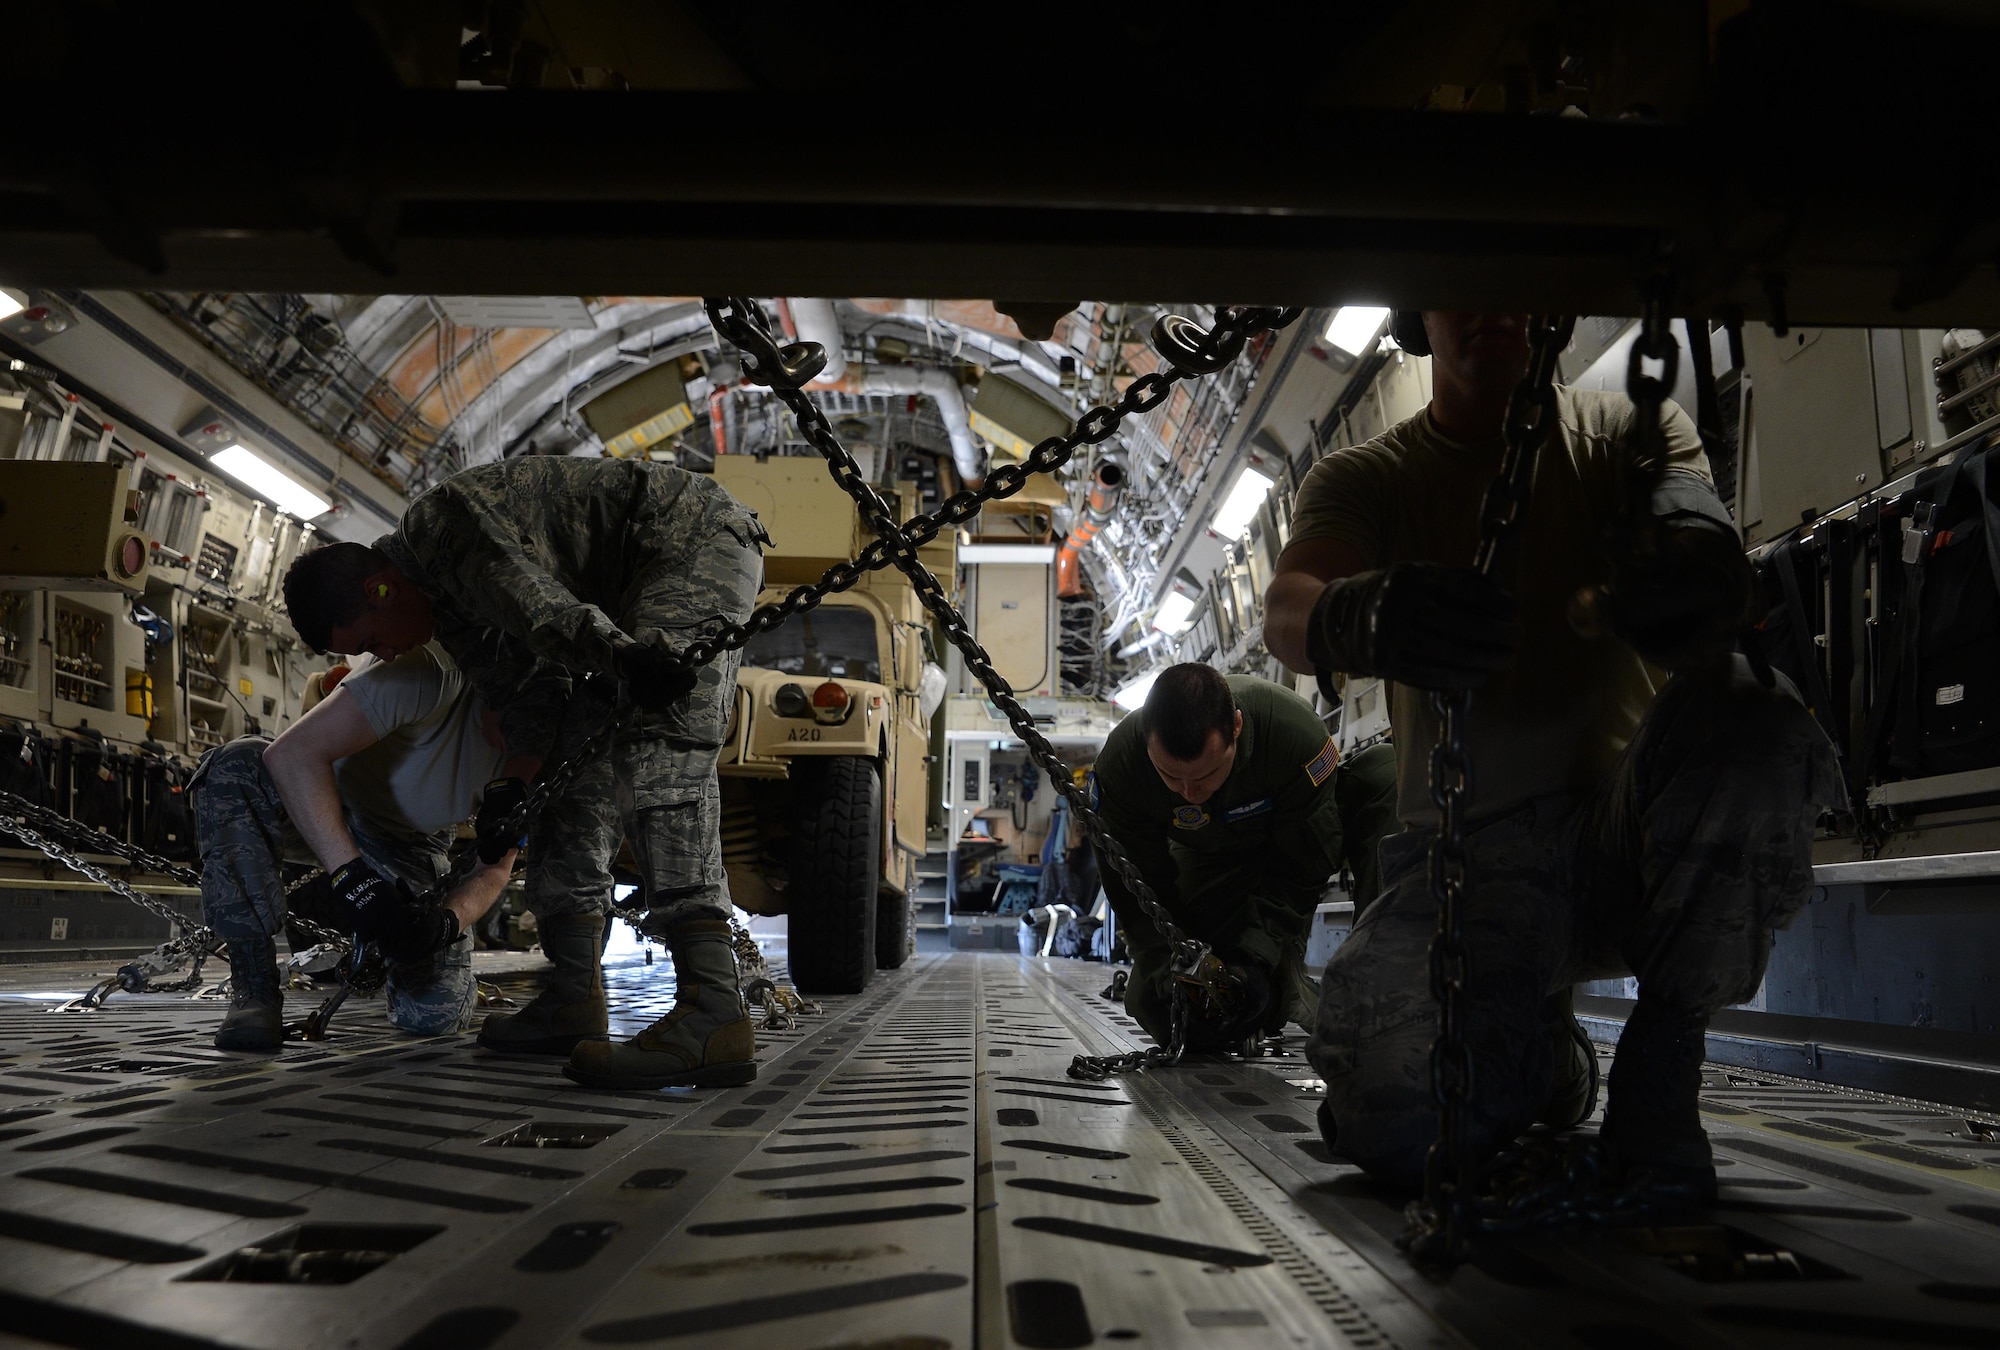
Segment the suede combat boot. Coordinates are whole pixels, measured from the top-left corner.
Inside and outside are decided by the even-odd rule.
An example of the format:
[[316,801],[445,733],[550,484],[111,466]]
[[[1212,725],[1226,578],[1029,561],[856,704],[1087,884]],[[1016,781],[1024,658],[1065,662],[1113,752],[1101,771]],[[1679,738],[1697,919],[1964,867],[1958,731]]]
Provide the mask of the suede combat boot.
[[573,1051],[564,1076],[590,1087],[636,1089],[737,1086],[756,1078],[754,1030],[740,993],[730,924],[725,920],[692,920],[675,925],[663,935],[675,968],[677,999],[672,1011],[625,1043],[583,1041]]
[[1600,1138],[1628,1185],[1643,1181],[1648,1192],[1656,1192],[1659,1209],[1677,1201],[1685,1207],[1713,1202],[1716,1194],[1716,1174],[1710,1144],[1700,1122],[1698,1098],[1705,1052],[1706,1015],[1668,1008],[1648,1000],[1643,992],[1620,1037],[1609,1079],[1609,1096]]
[[1601,1085],[1595,1046],[1573,1015],[1573,988],[1551,995],[1543,1007],[1555,1053],[1556,1069],[1548,1099],[1536,1117],[1538,1122],[1558,1130],[1573,1128],[1588,1120],[1596,1108]]
[[591,913],[553,915],[539,925],[541,948],[553,966],[545,989],[518,1012],[489,1014],[476,1039],[480,1046],[503,1053],[568,1056],[581,1042],[607,1039],[608,1013],[600,963],[606,917]]
[[277,968],[275,940],[270,936],[261,935],[228,940],[227,949],[231,973],[230,1007],[213,1039],[217,1049],[240,1051],[271,1052],[280,1049],[285,1035],[282,1013],[282,995]]

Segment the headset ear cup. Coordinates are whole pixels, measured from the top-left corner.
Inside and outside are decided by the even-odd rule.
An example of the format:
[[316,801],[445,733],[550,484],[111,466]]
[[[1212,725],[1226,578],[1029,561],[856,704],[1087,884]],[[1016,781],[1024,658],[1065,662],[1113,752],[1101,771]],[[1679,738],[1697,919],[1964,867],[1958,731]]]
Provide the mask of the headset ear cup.
[[1398,346],[1414,355],[1427,356],[1432,354],[1421,311],[1396,310],[1392,316],[1391,333]]

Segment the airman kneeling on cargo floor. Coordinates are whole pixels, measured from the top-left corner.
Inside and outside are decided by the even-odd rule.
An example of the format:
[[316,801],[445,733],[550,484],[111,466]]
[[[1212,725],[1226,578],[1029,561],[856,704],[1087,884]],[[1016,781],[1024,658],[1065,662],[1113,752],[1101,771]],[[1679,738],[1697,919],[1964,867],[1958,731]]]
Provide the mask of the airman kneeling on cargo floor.
[[[1318,994],[1302,968],[1312,918],[1334,875],[1344,864],[1354,874],[1356,909],[1365,908],[1376,891],[1375,842],[1395,824],[1396,754],[1387,744],[1371,747],[1344,763],[1318,714],[1297,694],[1257,677],[1223,675],[1203,663],[1171,666],[1157,678],[1142,708],[1115,727],[1096,763],[1099,815],[1179,927],[1212,947],[1241,990],[1239,1006],[1227,1017],[1191,1020],[1187,1044],[1195,1049],[1232,1047],[1291,1022],[1311,1026]],[[1101,877],[1134,964],[1125,992],[1128,1011],[1163,1045],[1171,1039],[1171,974],[1169,946],[1112,866],[1104,865]]]
[[478,806],[482,786],[508,766],[493,720],[449,660],[433,646],[419,645],[389,661],[370,663],[346,678],[275,739],[247,735],[205,754],[190,785],[200,853],[203,918],[228,943],[232,1002],[214,1041],[223,1050],[272,1051],[283,1042],[282,997],[274,939],[286,922],[287,899],[280,866],[315,858],[327,871],[336,894],[363,873],[375,879],[368,933],[387,955],[389,1019],[402,1030],[427,1035],[449,1034],[466,1025],[476,1000],[469,929],[505,889],[515,857],[510,849],[469,873],[439,908],[419,908],[415,898],[443,878],[452,830]]

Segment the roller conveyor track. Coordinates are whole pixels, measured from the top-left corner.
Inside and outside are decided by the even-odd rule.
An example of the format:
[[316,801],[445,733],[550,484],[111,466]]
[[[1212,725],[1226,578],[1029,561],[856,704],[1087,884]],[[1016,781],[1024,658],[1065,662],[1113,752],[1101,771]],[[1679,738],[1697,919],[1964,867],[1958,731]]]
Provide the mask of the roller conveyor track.
[[[1318,1087],[1298,1050],[1262,1061],[1193,1060],[1180,1069],[1086,1086],[1063,1075],[1071,1055],[1133,1049],[1137,1028],[1102,997],[1104,966],[962,953],[924,957],[763,1042],[759,1082],[730,1091],[591,1094],[561,1079],[556,1064],[396,1036],[367,1004],[336,1022],[334,1039],[265,1059],[210,1048],[219,1005],[171,995],[116,998],[98,1014],[55,1016],[52,981],[0,996],[0,1342],[193,1350],[207,1346],[473,1349],[564,1344],[900,1350],[1117,1344],[1252,1347],[1992,1345],[2000,1342],[2000,1135],[1963,1111],[1736,1070],[1710,1069],[1704,1103],[1723,1169],[1721,1204],[1685,1227],[1538,1239],[1490,1249],[1446,1283],[1416,1275],[1393,1247],[1401,1203],[1327,1155],[1313,1123]],[[630,965],[608,971],[616,1031],[628,1034],[672,1003],[670,967]],[[533,973],[494,976],[526,992]]]

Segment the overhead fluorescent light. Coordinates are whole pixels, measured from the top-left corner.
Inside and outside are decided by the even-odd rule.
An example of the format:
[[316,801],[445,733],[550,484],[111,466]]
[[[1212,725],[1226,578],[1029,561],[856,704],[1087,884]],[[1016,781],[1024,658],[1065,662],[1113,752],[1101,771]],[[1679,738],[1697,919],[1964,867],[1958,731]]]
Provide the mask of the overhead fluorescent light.
[[1224,539],[1238,539],[1245,531],[1274,485],[1274,478],[1245,465],[1224,498],[1223,503],[1212,519],[1210,528]]
[[26,306],[25,294],[8,287],[0,287],[0,320],[4,320],[22,311]]
[[1364,306],[1344,306],[1335,313],[1325,332],[1325,338],[1339,348],[1354,356],[1362,356],[1373,346],[1391,311],[1386,307]]
[[214,466],[271,500],[282,510],[302,520],[309,520],[330,510],[330,502],[265,461],[239,443],[218,452],[210,459]]
[[1153,627],[1169,635],[1176,635],[1185,630],[1189,625],[1195,602],[1193,598],[1177,593],[1170,593],[1162,602],[1152,621]]
[[1202,583],[1187,568],[1181,568],[1176,570],[1151,622],[1152,627],[1169,636],[1178,635],[1190,626],[1194,610],[1202,592]]
[[1049,565],[1054,562],[1057,550],[1054,544],[962,544],[957,551],[957,561],[966,564],[1007,565]]
[[1111,697],[1114,705],[1129,712],[1142,707],[1160,673],[1160,669],[1154,669],[1120,686]]
[[446,316],[456,325],[479,328],[592,329],[597,325],[585,299],[577,296],[440,296],[438,301]]

